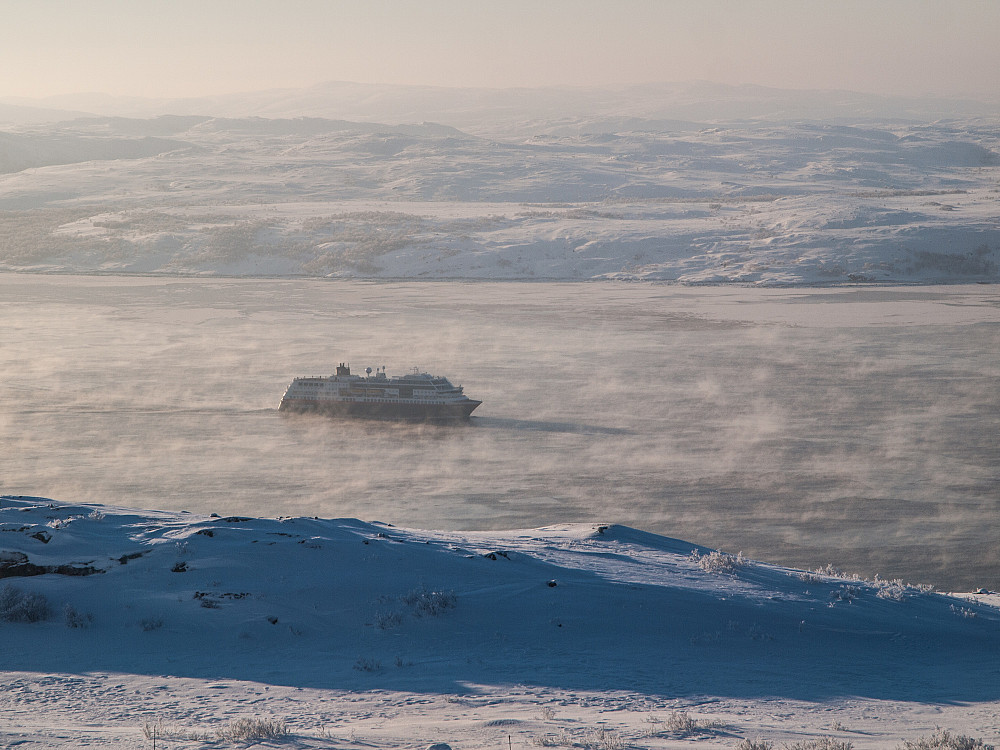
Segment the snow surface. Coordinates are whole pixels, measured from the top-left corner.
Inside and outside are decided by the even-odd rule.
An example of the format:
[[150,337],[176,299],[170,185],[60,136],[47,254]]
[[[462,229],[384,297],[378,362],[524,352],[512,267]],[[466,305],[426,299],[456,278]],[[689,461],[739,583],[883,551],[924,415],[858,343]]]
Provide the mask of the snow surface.
[[[1,615],[21,596],[45,596],[50,615],[40,622],[0,621],[0,740],[8,747],[152,747],[151,727],[161,748],[226,747],[215,733],[241,717],[285,721],[290,735],[256,746],[309,748],[524,747],[645,748],[734,747],[741,737],[790,744],[825,737],[864,748],[894,748],[943,728],[995,743],[1000,736],[999,596],[989,593],[947,596],[897,582],[864,581],[833,571],[799,572],[604,522],[509,532],[416,531],[349,519],[214,517],[4,496],[0,502]],[[853,94],[671,84],[622,90],[452,90],[331,83],[305,90],[170,102],[82,97],[0,105],[0,271],[419,279],[616,279],[762,285],[1000,281],[1000,144],[996,104],[876,98]]]
[[[0,133],[0,270],[25,271],[431,279],[616,279],[776,285],[858,283],[939,283],[1000,281],[1000,138],[996,108],[952,105],[959,114],[939,120],[942,103],[878,102],[858,96],[697,87],[652,88],[625,92],[578,91],[469,92],[331,85],[302,92],[268,92],[234,101],[119,103],[128,112],[170,113],[144,119],[98,117],[7,125]],[[402,116],[439,115],[439,123],[408,124]]]
[[[51,615],[41,622],[1,622],[0,740],[10,747],[150,747],[142,728],[158,723],[161,748],[225,746],[213,733],[239,717],[283,720],[291,736],[260,745],[311,748],[418,747],[441,741],[460,748],[555,746],[580,747],[733,747],[742,736],[789,743],[828,736],[861,748],[888,748],[943,728],[996,742],[1000,701],[999,598],[994,594],[948,596],[894,582],[859,580],[833,570],[805,572],[760,563],[616,525],[586,524],[494,533],[418,531],[349,519],[220,517],[92,505],[67,506],[43,498],[0,497],[0,577],[23,594],[45,596]],[[698,723],[686,731],[675,727],[684,716]]]

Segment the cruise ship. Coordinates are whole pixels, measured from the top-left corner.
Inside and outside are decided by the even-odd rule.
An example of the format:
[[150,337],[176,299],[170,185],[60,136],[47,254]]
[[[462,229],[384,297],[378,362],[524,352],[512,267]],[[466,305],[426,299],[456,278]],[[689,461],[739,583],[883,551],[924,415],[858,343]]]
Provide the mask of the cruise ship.
[[351,374],[350,367],[340,362],[333,376],[295,377],[280,401],[279,412],[314,412],[343,417],[419,421],[467,420],[481,402],[465,397],[462,386],[455,386],[446,378],[432,375],[415,370],[409,375],[386,377],[384,366],[373,373],[372,368],[366,368],[364,376]]

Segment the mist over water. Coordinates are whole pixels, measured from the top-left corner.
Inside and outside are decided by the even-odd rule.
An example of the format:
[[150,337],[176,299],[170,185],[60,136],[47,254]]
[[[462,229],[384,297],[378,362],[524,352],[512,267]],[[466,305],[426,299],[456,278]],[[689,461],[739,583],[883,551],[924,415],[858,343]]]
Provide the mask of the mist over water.
[[[1000,390],[1000,290],[993,286],[780,290],[599,283],[380,283],[302,280],[226,280],[0,275],[0,492],[48,496],[60,502],[94,502],[219,514],[347,516],[423,528],[500,529],[581,521],[625,524],[777,563],[813,568],[829,563],[848,571],[960,589],[1000,586]],[[448,377],[484,402],[469,425],[443,426],[337,421],[321,417],[279,415],[276,406],[293,375],[330,374],[339,361],[399,374],[415,367]]]

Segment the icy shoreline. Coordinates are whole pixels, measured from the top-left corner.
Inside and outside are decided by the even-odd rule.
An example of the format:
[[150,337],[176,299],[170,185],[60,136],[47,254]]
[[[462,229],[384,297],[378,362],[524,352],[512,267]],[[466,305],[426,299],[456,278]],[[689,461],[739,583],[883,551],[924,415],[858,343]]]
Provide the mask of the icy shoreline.
[[348,281],[378,284],[444,284],[451,283],[512,284],[639,284],[693,288],[751,288],[781,290],[887,289],[986,286],[1000,285],[1000,280],[977,280],[973,279],[939,280],[860,281],[856,280],[767,283],[746,281],[689,281],[673,279],[655,279],[612,276],[586,279],[571,279],[556,277],[505,278],[451,277],[446,276],[417,278],[381,276],[377,277],[318,277],[306,275],[244,275],[209,272],[138,272],[111,270],[85,270],[36,268],[0,269],[0,274],[11,276],[147,279],[161,281],[176,280],[277,281],[304,281],[329,282]]

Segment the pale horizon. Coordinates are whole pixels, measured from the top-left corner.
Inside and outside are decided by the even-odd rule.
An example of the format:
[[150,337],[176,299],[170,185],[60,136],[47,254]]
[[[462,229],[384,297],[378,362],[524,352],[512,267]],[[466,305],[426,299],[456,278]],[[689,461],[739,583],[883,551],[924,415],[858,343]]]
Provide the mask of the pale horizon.
[[795,2],[767,0],[752,3],[553,0],[540,6],[519,0],[488,6],[445,0],[359,3],[313,0],[194,3],[190,0],[133,4],[117,0],[94,0],[90,3],[5,1],[6,23],[0,31],[0,66],[9,74],[0,80],[0,98],[41,99],[84,93],[169,99],[308,87],[327,82],[467,88],[622,87],[684,80],[802,90],[837,90],[905,97],[1000,98],[1000,49],[992,41],[1000,27],[1000,4],[974,1]]

